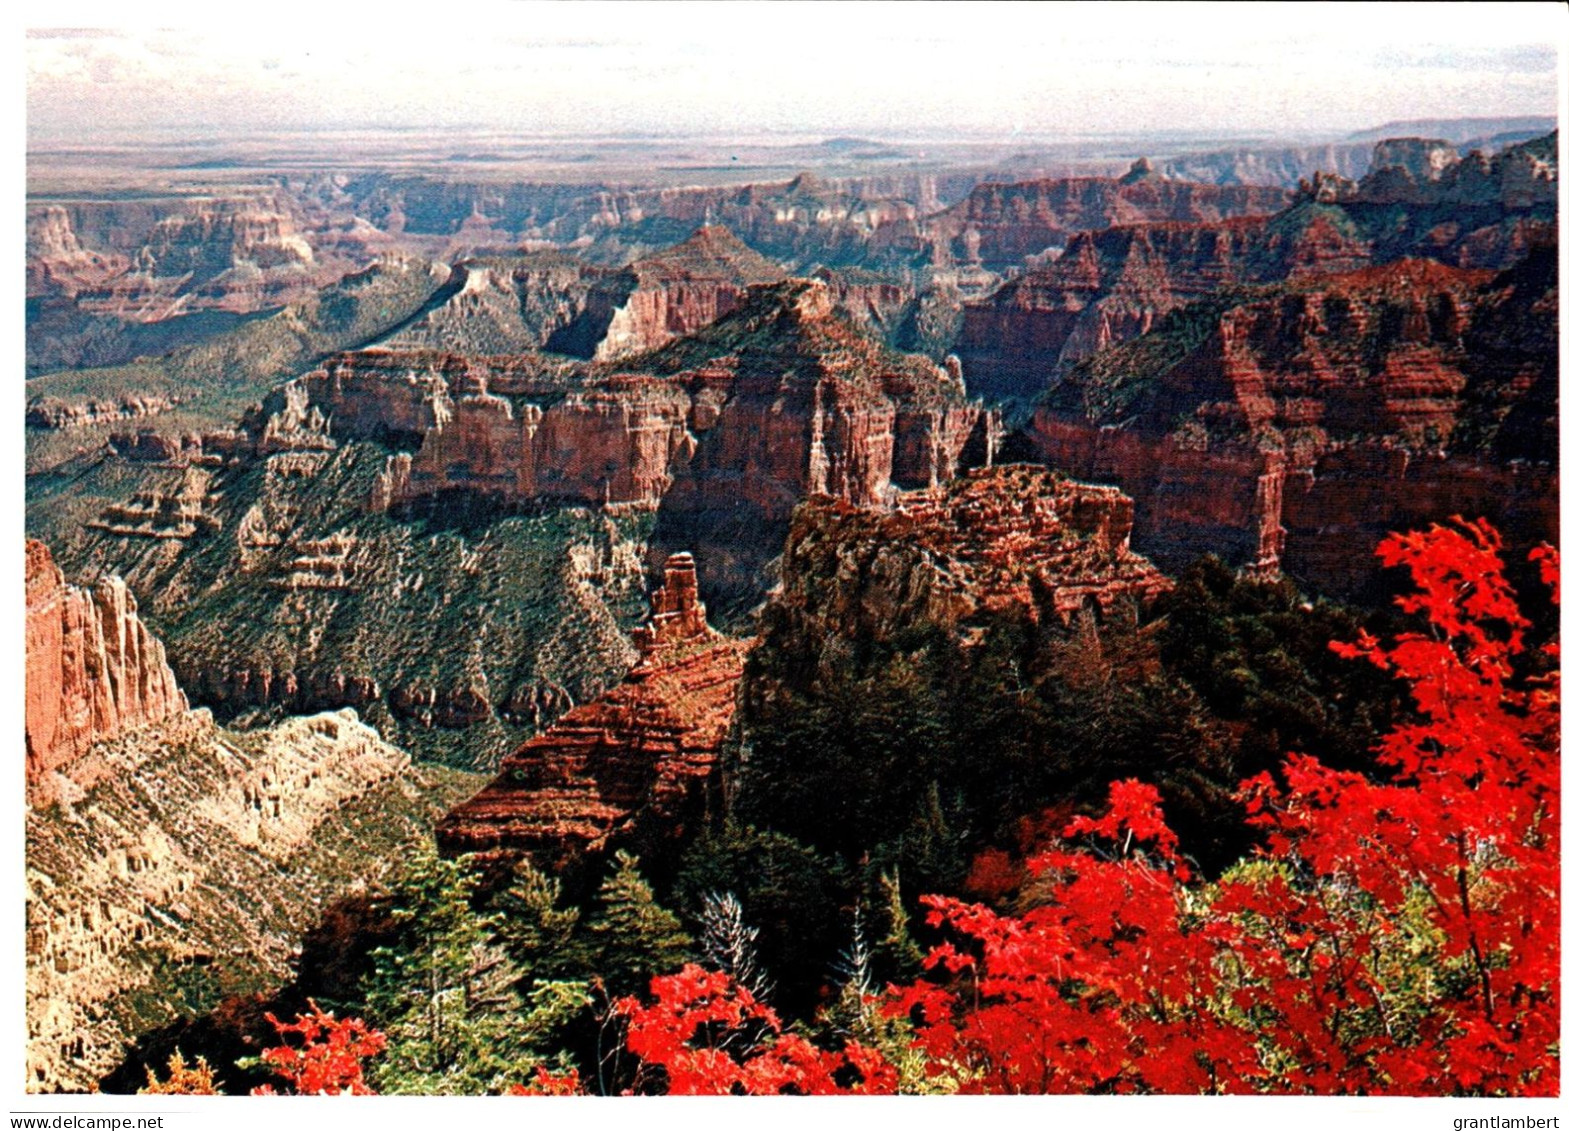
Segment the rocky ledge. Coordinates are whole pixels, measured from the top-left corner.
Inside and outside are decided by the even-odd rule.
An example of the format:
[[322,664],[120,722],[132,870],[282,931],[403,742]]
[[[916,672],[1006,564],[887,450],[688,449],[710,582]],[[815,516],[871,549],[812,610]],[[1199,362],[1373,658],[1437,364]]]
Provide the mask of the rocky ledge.
[[674,554],[667,560],[664,585],[653,597],[651,619],[635,636],[642,657],[621,685],[600,698],[571,711],[504,759],[498,777],[477,795],[450,812],[436,828],[437,843],[444,853],[526,854],[540,865],[561,868],[613,846],[641,848],[674,841],[704,810],[722,744],[728,733],[748,642],[727,638],[710,628],[698,597],[696,571],[689,554]]
[[1134,502],[1117,488],[1081,483],[1033,465],[1006,465],[967,473],[948,486],[906,494],[891,511],[872,511],[820,499],[798,509],[782,564],[782,583],[767,613],[763,648],[779,633],[827,648],[828,641],[889,641],[913,626],[936,626],[980,642],[986,624],[1003,612],[1041,625],[1066,624],[1082,612],[1105,614],[1121,601],[1147,599],[1169,587],[1170,581],[1128,546],[1134,522]]
[[1141,509],[1137,545],[1170,569],[1206,552],[1266,571],[1282,567],[1317,588],[1348,595],[1376,568],[1372,548],[1389,529],[1415,527],[1457,513],[1489,516],[1517,545],[1556,536],[1557,304],[1554,246],[1541,244],[1525,262],[1505,272],[1469,271],[1417,259],[1286,284],[1247,300],[1189,309],[1143,339],[1098,355],[1072,370],[1041,400],[1028,431],[1042,460],[1075,476],[1120,485]]

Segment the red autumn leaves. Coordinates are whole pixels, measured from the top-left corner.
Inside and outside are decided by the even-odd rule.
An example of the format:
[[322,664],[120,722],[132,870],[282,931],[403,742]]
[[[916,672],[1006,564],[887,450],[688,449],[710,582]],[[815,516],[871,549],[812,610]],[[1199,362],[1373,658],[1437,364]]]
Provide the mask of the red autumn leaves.
[[[1417,716],[1380,742],[1380,778],[1332,769],[1303,753],[1242,784],[1238,797],[1265,838],[1257,854],[1209,883],[1193,879],[1163,818],[1157,791],[1135,780],[1114,783],[1105,815],[1069,821],[1060,842],[1032,859],[1030,898],[1017,915],[943,896],[927,896],[928,921],[946,940],[929,951],[926,978],[888,990],[876,1004],[885,1016],[906,1019],[896,1046],[845,1040],[826,1048],[787,1028],[774,1012],[724,975],[692,965],[651,982],[649,1004],[627,997],[616,1004],[643,1086],[678,1094],[895,1092],[914,1062],[934,1085],[974,1092],[1557,1094],[1558,1018],[1559,713],[1556,645],[1528,657],[1528,625],[1503,574],[1497,533],[1481,521],[1388,538],[1379,549],[1385,564],[1409,568],[1415,588],[1400,604],[1427,624],[1384,643],[1365,636],[1338,649],[1394,672],[1407,686]],[[358,1063],[379,1036],[316,1017],[279,1030],[301,1034],[305,1048],[273,1050],[265,1058],[299,1090],[356,1091]],[[1543,548],[1532,555],[1557,601],[1557,551]],[[538,1091],[573,1091],[576,1078],[552,1078]]]

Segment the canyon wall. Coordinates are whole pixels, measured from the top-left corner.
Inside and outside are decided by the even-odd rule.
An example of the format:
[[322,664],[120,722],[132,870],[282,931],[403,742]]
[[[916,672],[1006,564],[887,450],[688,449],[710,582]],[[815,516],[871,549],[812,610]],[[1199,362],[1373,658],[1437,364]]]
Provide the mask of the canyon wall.
[[119,570],[144,594],[188,691],[221,713],[356,708],[386,736],[428,758],[488,769],[523,737],[614,685],[635,655],[625,632],[640,614],[645,561],[684,548],[694,553],[722,615],[735,615],[761,600],[796,502],[820,493],[875,507],[989,459],[1001,430],[996,417],[965,397],[958,368],[891,351],[838,313],[824,284],[800,281],[754,287],[744,305],[709,326],[631,361],[591,365],[531,355],[469,357],[426,350],[373,349],[341,354],[278,389],[236,429],[175,437],[116,432],[115,452],[77,483],[74,495],[34,509],[34,529],[56,541],[72,570]]
[[251,991],[283,976],[300,933],[342,889],[384,875],[401,848],[428,834],[435,814],[468,785],[461,774],[416,775],[407,754],[387,745],[349,709],[239,734],[217,728],[206,710],[191,711],[165,659],[163,646],[142,624],[123,580],[106,577],[89,590],[66,584],[44,544],[27,543],[26,728],[26,910],[27,1086],[30,1091],[90,1091],[138,1034],[187,1010],[208,1007],[222,994]]
[[1030,435],[1042,460],[1077,476],[1118,484],[1137,501],[1136,544],[1170,569],[1208,551],[1267,572],[1283,567],[1312,586],[1350,596],[1377,569],[1370,550],[1384,533],[1460,514],[1491,517],[1514,545],[1556,536],[1556,275],[1553,246],[1540,246],[1531,259],[1506,272],[1469,271],[1416,260],[1297,282],[1103,354],[1067,373],[1034,414]]
[[206,711],[196,711],[102,741],[69,767],[55,803],[29,809],[26,826],[27,1088],[37,1092],[93,1090],[137,1036],[184,1014],[210,1008],[226,995],[256,992],[285,978],[299,938],[335,897],[386,876],[400,856],[429,835],[436,815],[473,786],[447,771],[413,771],[409,759],[346,710],[286,722],[267,730],[238,733],[216,728]]
[[189,706],[165,658],[164,647],[139,620],[136,601],[121,578],[103,577],[90,589],[67,584],[44,543],[29,539],[26,546],[26,639],[25,702],[26,757],[30,792],[49,793],[52,775],[99,740],[184,713]]
[[352,258],[316,254],[297,201],[284,194],[251,194],[233,197],[177,198],[130,207],[116,203],[48,203],[29,209],[27,233],[27,293],[30,300],[68,304],[81,313],[110,315],[128,321],[151,322],[211,309],[242,313],[286,305],[370,262],[368,253]]
[[[214,438],[151,462],[106,458],[75,484],[73,495],[34,508],[29,521],[73,574],[119,571],[142,600],[142,614],[167,643],[169,663],[192,700],[210,706],[222,719],[353,707],[384,736],[429,761],[492,769],[500,755],[560,714],[617,682],[635,654],[626,632],[642,613],[648,537],[655,517],[645,509],[566,505],[498,508],[488,495],[431,496],[412,517],[386,513],[372,504],[386,489],[389,451],[379,443],[332,438],[301,396],[260,420],[255,431]],[[127,438],[126,450],[158,455],[140,436]],[[277,421],[302,409],[288,426]]]
[[[987,463],[1000,430],[994,417],[966,398],[956,362],[945,369],[922,357],[894,353],[835,311],[831,293],[821,281],[796,281],[752,288],[737,310],[620,370],[613,362],[582,374],[523,358],[475,358],[378,350],[341,355],[276,393],[252,429],[262,450],[372,439],[403,450],[390,456],[368,503],[374,510],[407,511],[446,498],[482,498],[505,507],[537,505],[628,506],[658,512],[656,542],[669,549],[685,543],[725,586],[756,590],[755,568],[778,551],[791,508],[802,498],[825,493],[859,505],[882,505],[902,489],[927,487],[949,478],[965,463]],[[731,547],[758,559],[728,566],[715,563]]]
[[1018,265],[1050,248],[1064,248],[1075,233],[1135,224],[1167,222],[1211,223],[1243,216],[1272,214],[1290,202],[1290,191],[1278,187],[1251,185],[1213,185],[1167,180],[1153,174],[1147,163],[1140,163],[1123,178],[1069,178],[1007,184],[985,183],[977,186],[963,202],[923,223],[935,266],[977,263],[996,269]]
[[1270,216],[1155,223],[1126,223],[1069,237],[1061,254],[965,306],[963,325],[955,345],[973,393],[995,399],[1030,400],[1048,388],[1074,361],[1148,331],[1166,313],[1227,288],[1278,282],[1316,273],[1340,272],[1416,256],[1464,267],[1506,268],[1520,262],[1555,232],[1556,161],[1545,140],[1512,147],[1491,158],[1475,151],[1461,161],[1446,144],[1412,139],[1384,143],[1375,151],[1372,170],[1359,182],[1322,174],[1301,186],[1288,207]]

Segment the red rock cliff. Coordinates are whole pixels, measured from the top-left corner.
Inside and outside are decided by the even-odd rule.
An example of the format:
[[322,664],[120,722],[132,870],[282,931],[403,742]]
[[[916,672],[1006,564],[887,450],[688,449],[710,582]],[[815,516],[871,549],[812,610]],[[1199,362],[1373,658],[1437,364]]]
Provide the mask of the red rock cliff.
[[1199,184],[1132,175],[1124,178],[1076,178],[1043,180],[1009,184],[982,183],[963,202],[925,222],[933,247],[933,262],[942,265],[976,262],[993,267],[1017,265],[1051,247],[1063,247],[1074,234],[1111,227],[1156,222],[1215,222],[1241,216],[1267,214],[1284,207],[1290,200],[1289,190],[1267,186]]
[[748,643],[724,637],[707,626],[691,556],[677,553],[667,561],[664,586],[653,595],[651,621],[636,635],[642,657],[622,684],[599,699],[568,712],[546,730],[503,759],[497,778],[476,796],[450,812],[436,828],[437,843],[444,853],[526,854],[543,866],[561,866],[620,845],[655,846],[681,836],[686,824],[701,814],[721,745],[729,729]]
[[139,208],[107,203],[35,205],[28,217],[28,295],[72,302],[81,311],[147,322],[201,310],[248,312],[282,305],[306,296],[369,260],[362,252],[354,261],[316,254],[297,201],[286,194],[155,201]]
[[685,242],[631,265],[621,278],[609,280],[590,291],[584,320],[604,326],[592,356],[597,360],[607,360],[658,349],[674,339],[696,331],[745,304],[749,286],[781,281],[785,274],[722,227],[704,226]]
[[[968,446],[989,453],[992,419],[965,396],[960,376],[921,357],[893,353],[833,310],[830,293],[821,282],[797,281],[753,289],[743,309],[641,361],[639,373],[602,366],[585,373],[558,371],[529,358],[461,358],[454,355],[376,350],[340,355],[273,396],[267,418],[253,422],[259,449],[313,445],[338,439],[378,439],[409,450],[391,458],[372,505],[399,506],[453,492],[488,495],[504,503],[565,502],[583,505],[626,504],[668,510],[670,518],[702,527],[708,516],[745,512],[747,521],[782,525],[796,501],[816,493],[862,505],[884,504],[898,487],[919,489],[954,475]],[[704,529],[684,527],[676,537],[704,538]]]
[[156,722],[188,710],[188,703],[165,659],[163,646],[138,619],[136,602],[121,579],[102,578],[91,590],[67,584],[44,544],[30,539],[26,546],[26,625],[25,722],[28,778],[31,784],[86,751],[94,742],[130,727]]
[[1178,223],[1129,223],[1129,213],[1105,212],[1110,228],[1067,238],[1063,254],[965,307],[963,326],[954,350],[963,361],[972,394],[996,398],[1034,398],[1074,361],[1147,332],[1165,313],[1230,286],[1276,282],[1419,256],[1462,267],[1506,268],[1522,262],[1539,242],[1554,238],[1556,169],[1552,148],[1544,139],[1507,149],[1492,159],[1476,153],[1455,162],[1447,145],[1414,140],[1382,144],[1373,170],[1360,183],[1329,175],[1303,183],[1290,206],[1274,215],[1227,219],[1181,215]]
[[1214,315],[1213,328],[1193,346],[1181,347],[1179,330],[1167,330],[1098,357],[1069,373],[1036,412],[1030,432],[1043,460],[1074,475],[1118,484],[1138,501],[1136,543],[1171,567],[1207,551],[1269,571],[1281,566],[1317,586],[1339,593],[1351,592],[1371,570],[1371,548],[1385,532],[1460,514],[1489,516],[1517,542],[1556,536],[1556,286],[1548,248],[1537,259],[1505,273],[1467,271],[1414,260],[1296,284]]
[[1051,377],[1073,361],[1148,331],[1160,317],[1177,307],[1241,283],[1279,280],[1314,269],[1348,269],[1366,264],[1368,252],[1321,217],[1311,219],[1299,230],[1286,231],[1263,216],[1209,224],[1171,223],[1121,227],[1075,236],[1061,257],[1004,285],[993,296],[967,305],[956,351],[963,361],[971,392],[990,397],[1030,397],[1044,388]]

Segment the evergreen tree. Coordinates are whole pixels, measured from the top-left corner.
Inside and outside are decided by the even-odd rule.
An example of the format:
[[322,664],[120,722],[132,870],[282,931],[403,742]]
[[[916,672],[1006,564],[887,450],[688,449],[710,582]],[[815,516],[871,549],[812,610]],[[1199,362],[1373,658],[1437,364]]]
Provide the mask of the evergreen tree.
[[445,861],[427,851],[413,858],[393,895],[392,916],[401,928],[396,942],[372,952],[373,968],[364,983],[364,997],[369,1018],[388,1038],[387,1049],[373,1067],[373,1086],[383,1094],[485,1094],[527,1082],[545,1059],[540,1051],[552,1034],[589,1002],[585,986],[569,982],[541,982],[519,997],[520,972],[505,948],[495,941],[496,917],[475,912],[472,902],[476,880],[460,862]]
[[578,940],[581,911],[573,906],[561,907],[561,884],[559,880],[542,872],[524,857],[515,865],[510,883],[492,899],[490,906],[495,916],[497,938],[505,948],[517,970],[525,988],[544,980],[581,978],[590,973],[583,965],[584,954]]
[[588,956],[594,971],[602,978],[610,994],[624,994],[646,989],[651,976],[676,971],[689,956],[692,940],[683,932],[677,916],[657,903],[651,888],[638,870],[638,858],[619,850],[615,857],[616,870],[600,885],[597,912],[586,926]]
[[756,948],[759,930],[745,923],[740,901],[733,892],[708,892],[703,897],[698,917],[702,928],[700,943],[705,965],[728,975],[734,983],[748,990],[759,1000],[767,1000],[772,988],[771,982],[759,963]]

